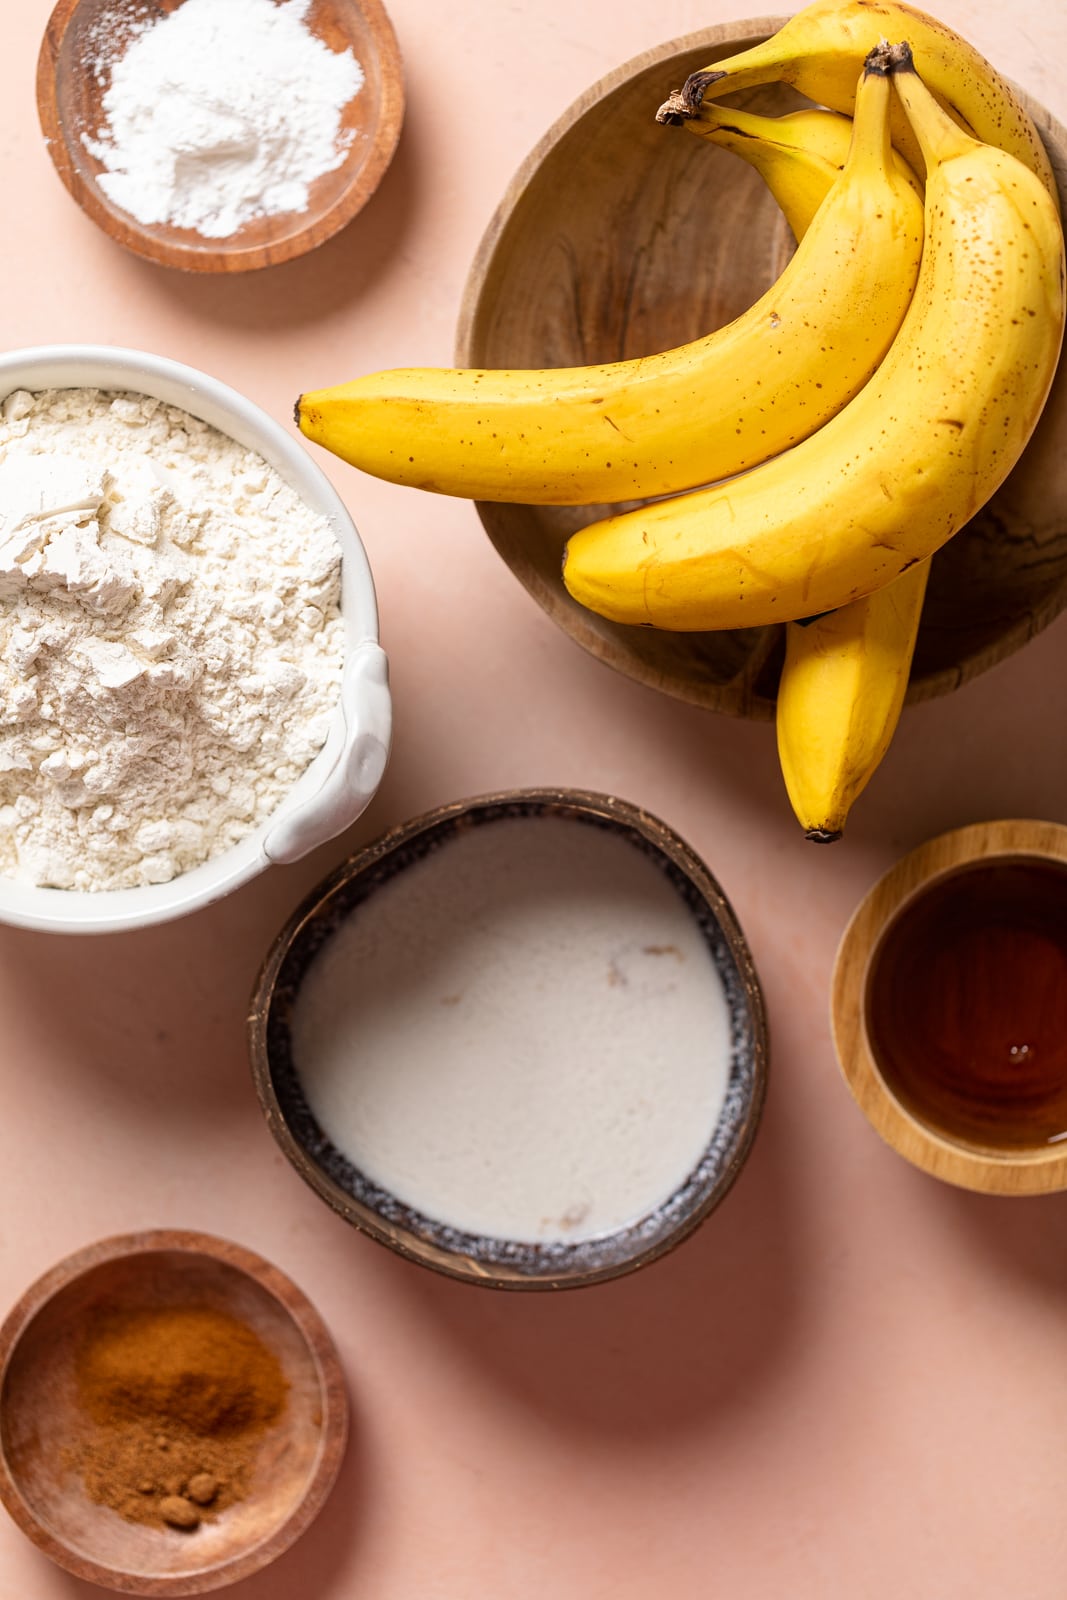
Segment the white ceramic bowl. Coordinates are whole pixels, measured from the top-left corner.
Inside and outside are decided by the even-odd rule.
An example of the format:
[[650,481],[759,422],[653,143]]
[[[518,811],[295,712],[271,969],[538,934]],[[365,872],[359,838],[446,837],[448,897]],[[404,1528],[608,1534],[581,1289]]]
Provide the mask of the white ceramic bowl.
[[345,624],[346,654],[340,697],[325,745],[275,812],[237,845],[162,885],[93,892],[37,887],[0,875],[0,921],[39,930],[68,933],[126,930],[178,917],[215,901],[275,862],[292,862],[348,827],[361,813],[381,783],[389,748],[392,721],[386,658],[379,645],[376,599],[368,561],[354,524],[328,480],[295,438],[243,396],[200,371],[162,357],[110,346],[55,345],[0,354],[0,401],[15,389],[91,387],[144,393],[186,410],[260,454],[314,511],[327,518],[342,550],[341,609]]

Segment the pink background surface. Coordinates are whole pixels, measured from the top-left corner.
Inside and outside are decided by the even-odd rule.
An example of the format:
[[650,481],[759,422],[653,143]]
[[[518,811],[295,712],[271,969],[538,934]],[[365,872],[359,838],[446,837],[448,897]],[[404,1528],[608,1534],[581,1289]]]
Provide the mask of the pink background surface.
[[[340,1482],[318,1524],[274,1568],[231,1591],[247,1600],[647,1599],[766,1595],[1061,1600],[1066,1584],[1067,1196],[1005,1202],[956,1192],[912,1170],[882,1145],[855,1109],[837,1073],[827,1024],[827,987],[838,937],[860,896],[898,855],[942,829],[999,815],[1067,819],[1067,616],[1002,666],[949,698],[910,710],[842,845],[816,851],[799,836],[780,786],[771,727],[730,721],[656,696],[593,662],[551,625],[495,556],[470,505],[379,484],[318,453],[360,526],[375,571],[395,697],[395,750],[381,793],[358,827],[296,868],[274,870],[218,907],[141,935],[75,939],[1,929],[0,1301],[5,1308],[56,1259],[101,1235],[154,1226],[191,1226],[229,1236],[275,1260],[313,1297],[336,1335],[350,1385],[354,1435]],[[722,1209],[676,1254],[633,1278],[573,1295],[511,1297],[463,1288],[406,1264],[348,1229],[292,1173],[265,1130],[250,1085],[242,1028],[247,999],[266,945],[296,900],[345,852],[424,808],[501,786],[563,783],[614,792],[663,816],[702,854],[734,903],[765,982],[773,1040],[772,1085],[755,1153]],[[200,365],[286,420],[296,393],[385,365],[447,362],[466,269],[496,202],[525,152],[582,89],[638,51],[744,11],[724,0],[391,1],[406,66],[409,110],[401,147],[378,194],[351,228],[307,260],[236,282],[171,275],[120,251],[85,218],[55,178],[38,131],[32,82],[50,0],[6,0],[0,30],[0,347],[70,340],[133,345]],[[1057,0],[939,0],[934,10],[1066,121],[1067,12]],[[0,1515],[1,1600],[69,1600],[99,1592],[60,1573]],[[496,122],[469,111],[495,80]]]

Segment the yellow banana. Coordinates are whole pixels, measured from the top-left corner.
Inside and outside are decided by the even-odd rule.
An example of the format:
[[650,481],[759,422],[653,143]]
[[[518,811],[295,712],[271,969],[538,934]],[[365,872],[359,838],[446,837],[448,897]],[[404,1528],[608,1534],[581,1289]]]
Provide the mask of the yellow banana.
[[786,654],[777,699],[777,734],[779,759],[790,802],[809,839],[828,843],[840,837],[850,810],[887,751],[902,710],[930,567],[929,560],[919,562],[889,585],[805,625],[793,621],[786,627]]
[[[808,624],[786,624],[786,656],[778,691],[777,721],[780,761],[792,807],[812,841],[829,842],[841,836],[848,812],[886,753],[902,711],[930,564],[920,562],[888,586]],[[801,238],[847,155],[851,138],[851,119],[833,111],[811,108],[772,118],[712,103],[703,107],[700,119],[687,122],[688,130],[744,159],[758,171],[777,200],[796,238]],[[897,151],[892,152],[903,176],[921,193],[919,182]]]
[[773,288],[736,321],[683,348],[636,360],[589,367],[523,371],[420,369],[380,373],[300,397],[296,418],[304,434],[364,470],[402,484],[473,498],[552,504],[613,502],[676,491],[740,472],[789,447],[821,425],[861,388],[884,354],[912,296],[921,249],[922,205],[892,161],[887,122],[888,84],[872,75],[858,98],[852,150],[796,252]]
[[1064,326],[1064,244],[1058,213],[1040,181],[1014,157],[963,134],[924,88],[904,46],[871,55],[890,59],[898,92],[921,142],[928,173],[923,262],[913,302],[885,360],[859,395],[820,430],[790,451],[735,480],[591,524],[571,537],[564,555],[564,583],[576,601],[613,620],[685,631],[769,624],[834,609],[884,584],[940,547],[993,494],[1022,452],[1041,411],[1056,367]]
[[[810,839],[827,843],[841,836],[848,813],[886,753],[902,711],[930,565],[921,561],[893,583],[810,623],[786,623],[786,656],[778,690],[777,723],[780,761],[792,807]],[[798,240],[847,157],[851,134],[851,119],[832,111],[810,108],[771,118],[713,103],[702,108],[701,118],[685,124],[689,130],[749,162],[769,186]],[[918,180],[895,150],[902,174],[920,190]]]
[[[838,113],[812,107],[773,118],[711,103],[701,109],[700,117],[684,124],[691,132],[720,147],[731,150],[758,171],[779,204],[796,239],[802,238],[832,182],[845,163],[851,142],[852,120]],[[922,195],[920,180],[896,149],[891,153],[899,174]]]
[[[765,42],[694,73],[657,111],[657,120],[676,123],[699,115],[704,99],[772,81],[787,82],[814,101],[844,113],[852,110],[858,73],[868,52],[886,38],[907,40],[930,89],[978,138],[1013,153],[1039,177],[1058,207],[1058,189],[1041,137],[1012,87],[974,47],[940,21],[900,0],[814,0]],[[914,163],[914,151],[906,121],[897,117],[893,125],[894,141]]]

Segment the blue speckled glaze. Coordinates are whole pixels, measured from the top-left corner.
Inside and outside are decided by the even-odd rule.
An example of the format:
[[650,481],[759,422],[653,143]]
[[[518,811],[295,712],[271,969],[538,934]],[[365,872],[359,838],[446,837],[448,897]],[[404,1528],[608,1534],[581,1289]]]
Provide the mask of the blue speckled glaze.
[[[730,908],[703,865],[691,856],[692,874],[640,830],[652,820],[612,799],[599,805],[563,802],[534,791],[514,798],[498,797],[443,812],[424,826],[415,823],[393,844],[387,838],[335,874],[292,924],[270,991],[263,1023],[269,1086],[287,1134],[323,1181],[314,1185],[348,1219],[375,1232],[375,1218],[384,1226],[378,1237],[432,1265],[475,1279],[505,1278],[548,1287],[613,1275],[657,1254],[688,1232],[727,1191],[748,1150],[762,1101],[766,1060],[764,1024],[754,971]],[[506,1240],[463,1232],[408,1206],[365,1176],[328,1138],[310,1110],[291,1052],[290,1020],[303,977],[332,933],[389,879],[444,846],[462,830],[490,825],[506,817],[550,816],[612,831],[644,854],[667,877],[699,925],[724,988],[730,1021],[731,1053],[726,1096],[717,1125],[697,1165],[666,1201],[625,1229],[583,1240],[536,1243]],[[691,857],[684,844],[671,836],[683,861]]]

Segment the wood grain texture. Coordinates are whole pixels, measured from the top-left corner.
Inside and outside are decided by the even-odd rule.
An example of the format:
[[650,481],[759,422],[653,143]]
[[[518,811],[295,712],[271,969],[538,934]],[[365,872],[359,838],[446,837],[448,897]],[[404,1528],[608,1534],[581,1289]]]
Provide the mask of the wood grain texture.
[[40,123],[53,163],[68,191],[107,234],[133,253],[164,266],[203,273],[252,271],[279,264],[311,251],[351,221],[375,191],[394,153],[404,117],[403,69],[395,33],[381,0],[314,0],[306,22],[313,33],[334,50],[351,49],[365,72],[364,86],[344,110],[342,129],[354,137],[343,164],[314,181],[307,210],[253,220],[230,239],[206,239],[194,231],[163,224],[142,224],[108,200],[96,181],[104,166],[84,148],[83,136],[98,137],[103,123],[102,100],[110,81],[106,68],[100,77],[90,67],[105,40],[121,42],[128,37],[133,20],[153,11],[162,16],[178,9],[183,0],[59,0],[45,30],[37,63],[37,102]]
[[[305,1531],[323,1506],[339,1471],[347,1442],[348,1406],[343,1376],[330,1333],[311,1303],[278,1268],[237,1244],[197,1232],[158,1230],[101,1240],[62,1261],[27,1290],[0,1327],[0,1499],[22,1531],[51,1559],[74,1576],[122,1593],[158,1597],[202,1594],[231,1584],[269,1565]],[[63,1465],[63,1447],[82,1425],[72,1366],[88,1308],[103,1301],[112,1306],[207,1305],[246,1322],[278,1359],[290,1387],[286,1407],[263,1438],[249,1495],[192,1535],[133,1524],[89,1499],[79,1478]]]
[[[516,173],[479,246],[466,285],[456,338],[457,364],[492,367],[584,364],[650,354],[698,337],[738,315],[774,282],[792,251],[791,235],[759,176],[732,154],[653,120],[656,107],[693,70],[766,38],[785,19],[769,17],[709,28],[648,51],[593,85],[551,128]],[[984,509],[935,557],[908,693],[909,703],[947,693],[1012,653],[1060,613],[1067,600],[1067,364],[1063,359],[1037,431],[1013,473]],[[772,718],[783,651],[780,627],[687,634],[615,624],[579,606],[565,591],[560,573],[562,548],[572,531],[618,507],[553,508],[478,502],[477,511],[496,550],[538,603],[584,649],[626,675],[688,702],[737,715]],[[1021,95],[1050,152],[1067,213],[1067,131],[1026,94]],[[774,115],[806,103],[783,85],[770,85],[731,97],[731,103]]]
[[918,892],[962,867],[991,858],[1034,858],[1067,863],[1067,826],[1034,820],[1008,820],[976,824],[938,836],[907,855],[871,889],[849,922],[838,950],[831,985],[831,1022],[838,1061],[848,1086],[867,1120],[887,1143],[908,1161],[936,1177],[963,1188],[1000,1195],[1029,1195],[1050,1193],[1067,1188],[1067,1150],[1060,1144],[1019,1151],[989,1150],[953,1142],[919,1120],[897,1100],[881,1074],[866,1030],[864,1001],[871,957],[886,926]]

